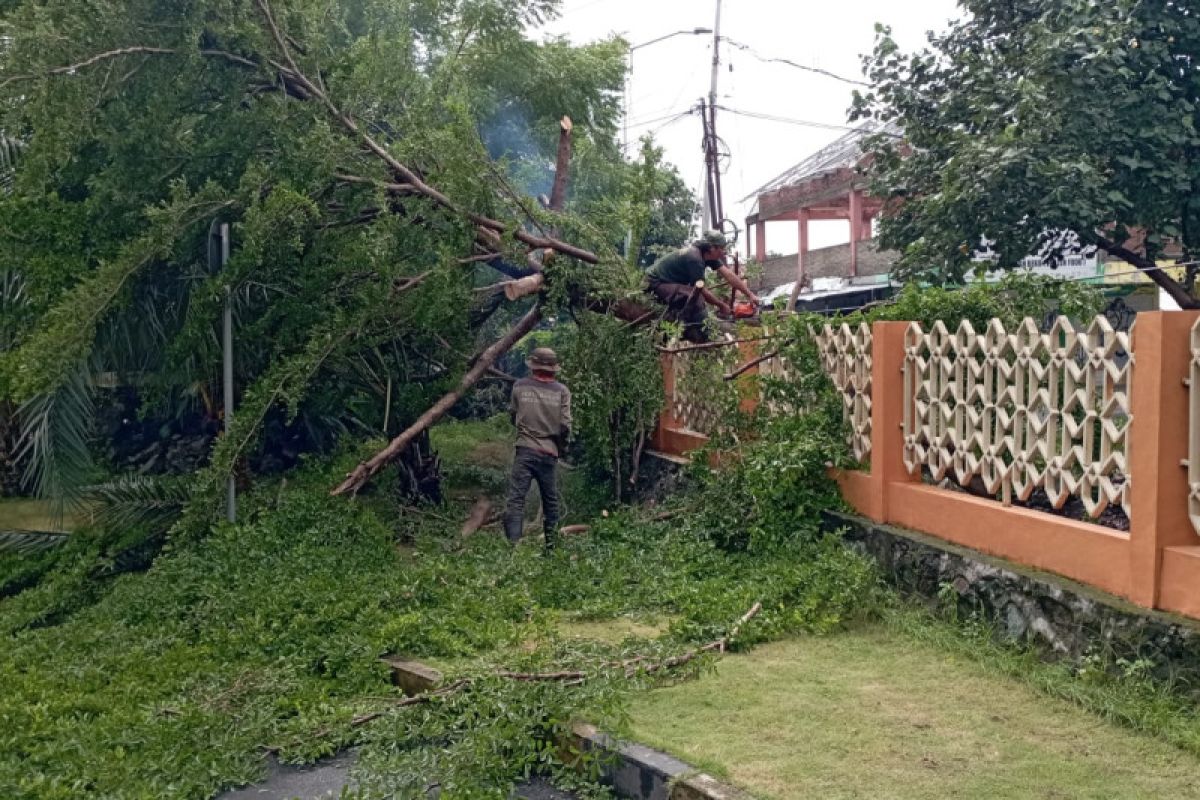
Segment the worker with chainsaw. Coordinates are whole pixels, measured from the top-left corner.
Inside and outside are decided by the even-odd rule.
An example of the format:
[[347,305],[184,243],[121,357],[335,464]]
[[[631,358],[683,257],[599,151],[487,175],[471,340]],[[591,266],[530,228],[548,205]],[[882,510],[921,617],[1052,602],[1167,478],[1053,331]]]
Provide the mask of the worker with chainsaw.
[[557,475],[558,460],[565,450],[571,430],[571,393],[556,377],[560,369],[555,352],[549,348],[536,348],[526,361],[532,376],[517,381],[512,390],[510,414],[517,431],[517,436],[504,517],[504,528],[507,539],[515,545],[523,536],[525,502],[531,483],[537,482],[542,503],[546,553],[552,551],[556,543],[560,509]]
[[707,341],[705,326],[707,316],[705,304],[716,306],[725,316],[733,316],[734,312],[730,305],[712,293],[705,285],[706,270],[713,270],[737,291],[745,294],[752,307],[757,308],[760,302],[742,278],[725,265],[727,239],[720,231],[709,231],[689,247],[663,257],[647,270],[647,291],[666,308],[665,320],[681,323],[684,327],[684,339],[698,344]]

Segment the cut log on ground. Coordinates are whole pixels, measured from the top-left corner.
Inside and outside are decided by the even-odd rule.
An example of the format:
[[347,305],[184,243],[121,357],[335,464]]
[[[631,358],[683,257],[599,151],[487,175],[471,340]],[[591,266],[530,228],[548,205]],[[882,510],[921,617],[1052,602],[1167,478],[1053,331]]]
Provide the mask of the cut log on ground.
[[487,497],[480,497],[473,506],[469,515],[460,532],[460,536],[464,538],[470,536],[476,532],[486,524],[491,514],[492,507],[492,503]]

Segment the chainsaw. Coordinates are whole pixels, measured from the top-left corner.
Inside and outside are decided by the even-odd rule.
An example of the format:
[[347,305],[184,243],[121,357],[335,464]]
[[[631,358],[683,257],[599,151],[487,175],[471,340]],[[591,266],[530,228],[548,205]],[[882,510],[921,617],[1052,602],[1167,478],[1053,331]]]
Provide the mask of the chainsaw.
[[746,301],[739,301],[734,304],[733,309],[733,315],[734,319],[743,319],[752,318],[758,315],[760,311],[760,306]]

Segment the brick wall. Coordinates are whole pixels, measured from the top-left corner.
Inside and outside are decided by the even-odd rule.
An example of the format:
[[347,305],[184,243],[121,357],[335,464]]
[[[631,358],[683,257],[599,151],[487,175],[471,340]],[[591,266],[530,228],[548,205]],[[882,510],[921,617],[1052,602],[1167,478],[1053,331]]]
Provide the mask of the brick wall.
[[[809,251],[806,258],[806,274],[811,277],[850,277],[850,247],[847,243]],[[756,291],[769,290],[794,281],[797,275],[797,256],[793,254],[769,259],[762,267],[761,275],[752,282]],[[872,239],[858,243],[858,274],[862,276],[886,274],[899,256],[894,251],[879,251]]]

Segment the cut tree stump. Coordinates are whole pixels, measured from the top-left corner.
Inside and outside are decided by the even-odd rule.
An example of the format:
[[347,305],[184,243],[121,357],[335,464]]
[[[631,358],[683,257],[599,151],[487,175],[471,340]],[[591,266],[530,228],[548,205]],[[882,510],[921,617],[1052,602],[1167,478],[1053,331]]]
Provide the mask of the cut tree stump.
[[428,693],[437,688],[443,680],[443,676],[441,672],[420,662],[407,659],[402,656],[392,655],[380,659],[391,668],[393,684],[400,688],[406,696],[411,697]]

